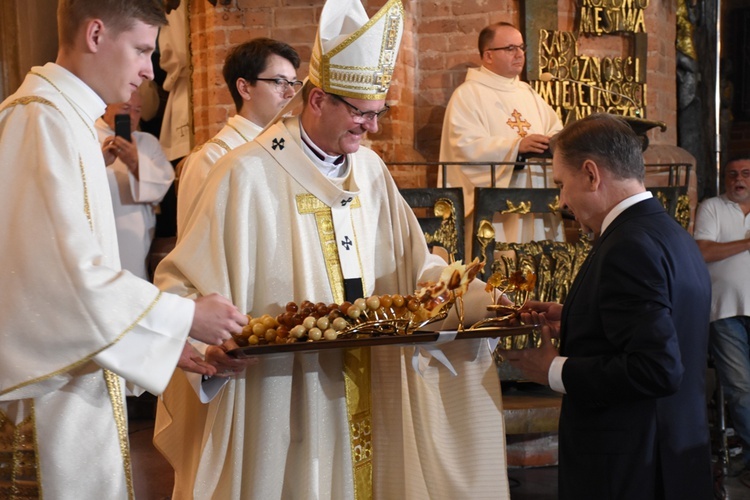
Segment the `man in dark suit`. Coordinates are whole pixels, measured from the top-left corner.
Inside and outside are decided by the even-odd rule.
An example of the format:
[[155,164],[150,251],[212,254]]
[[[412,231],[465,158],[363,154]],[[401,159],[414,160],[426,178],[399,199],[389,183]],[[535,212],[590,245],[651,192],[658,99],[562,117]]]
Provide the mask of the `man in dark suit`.
[[[564,394],[559,427],[559,494],[561,499],[675,499],[711,499],[712,491],[709,435],[704,391],[711,288],[706,266],[692,237],[667,214],[644,186],[645,173],[640,140],[623,120],[599,113],[570,124],[553,139],[553,177],[560,190],[560,205],[572,211],[582,226],[598,236],[563,305],[552,303],[533,303],[527,308],[531,317],[543,323],[541,348],[505,352],[501,354],[533,381],[548,385]],[[559,351],[549,342],[551,337],[560,337]]]

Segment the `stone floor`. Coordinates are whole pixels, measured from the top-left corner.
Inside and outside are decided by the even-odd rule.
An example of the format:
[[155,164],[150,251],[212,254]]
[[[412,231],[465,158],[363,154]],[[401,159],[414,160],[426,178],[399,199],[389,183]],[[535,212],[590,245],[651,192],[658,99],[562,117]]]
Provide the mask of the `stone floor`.
[[551,466],[549,467],[525,468],[513,468],[509,469],[508,474],[510,486],[511,500],[557,500],[557,467]]
[[[170,465],[153,446],[152,442],[154,421],[150,414],[150,407],[146,406],[145,410],[131,414],[129,431],[131,447],[135,491],[137,500],[170,500],[173,484],[173,473]],[[557,498],[557,467],[528,467],[524,468],[510,468],[508,474],[511,486],[511,500],[553,500]],[[750,488],[742,484],[739,479],[729,477],[725,481],[726,496],[723,500],[750,500]]]
[[133,477],[136,500],[169,500],[171,497],[174,479],[172,467],[155,448],[152,443],[154,421],[150,419],[136,419],[129,422],[129,431],[133,469]]
[[[555,500],[557,496],[557,467],[541,467],[537,468],[509,469],[508,473],[511,486],[511,500]],[[717,496],[716,499],[729,500],[750,500],[750,487],[746,486],[740,482],[738,477],[724,479],[725,497]]]
[[[746,500],[750,499],[750,485],[743,484],[738,477],[726,477],[724,480],[724,491],[726,495],[722,500]],[[721,498],[719,495],[717,498]]]

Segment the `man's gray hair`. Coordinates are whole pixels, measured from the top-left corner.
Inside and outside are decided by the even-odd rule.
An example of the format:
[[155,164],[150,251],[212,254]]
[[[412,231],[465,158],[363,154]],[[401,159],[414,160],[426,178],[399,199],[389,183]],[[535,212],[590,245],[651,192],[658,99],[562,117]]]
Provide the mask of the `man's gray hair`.
[[617,179],[634,179],[645,182],[645,170],[642,147],[643,141],[623,119],[611,114],[597,113],[568,124],[564,129],[552,138],[550,146],[553,155],[558,155],[563,158],[566,164],[575,168],[580,168],[586,160],[592,160],[612,173]]

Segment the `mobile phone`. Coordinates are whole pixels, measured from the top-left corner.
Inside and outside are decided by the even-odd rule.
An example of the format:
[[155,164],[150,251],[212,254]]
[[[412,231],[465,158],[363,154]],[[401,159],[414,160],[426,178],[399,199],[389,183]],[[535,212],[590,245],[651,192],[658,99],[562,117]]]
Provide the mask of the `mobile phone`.
[[121,137],[125,139],[129,142],[131,142],[131,129],[130,114],[115,114],[115,135]]

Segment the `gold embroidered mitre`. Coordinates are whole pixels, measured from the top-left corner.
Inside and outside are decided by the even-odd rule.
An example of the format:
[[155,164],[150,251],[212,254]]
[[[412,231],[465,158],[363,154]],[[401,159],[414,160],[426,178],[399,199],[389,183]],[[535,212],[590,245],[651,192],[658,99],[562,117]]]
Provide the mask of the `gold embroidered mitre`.
[[400,0],[390,0],[370,19],[359,0],[328,0],[322,10],[310,63],[309,78],[313,84],[327,92],[351,98],[374,100],[385,99],[393,74],[404,25],[404,9]]

